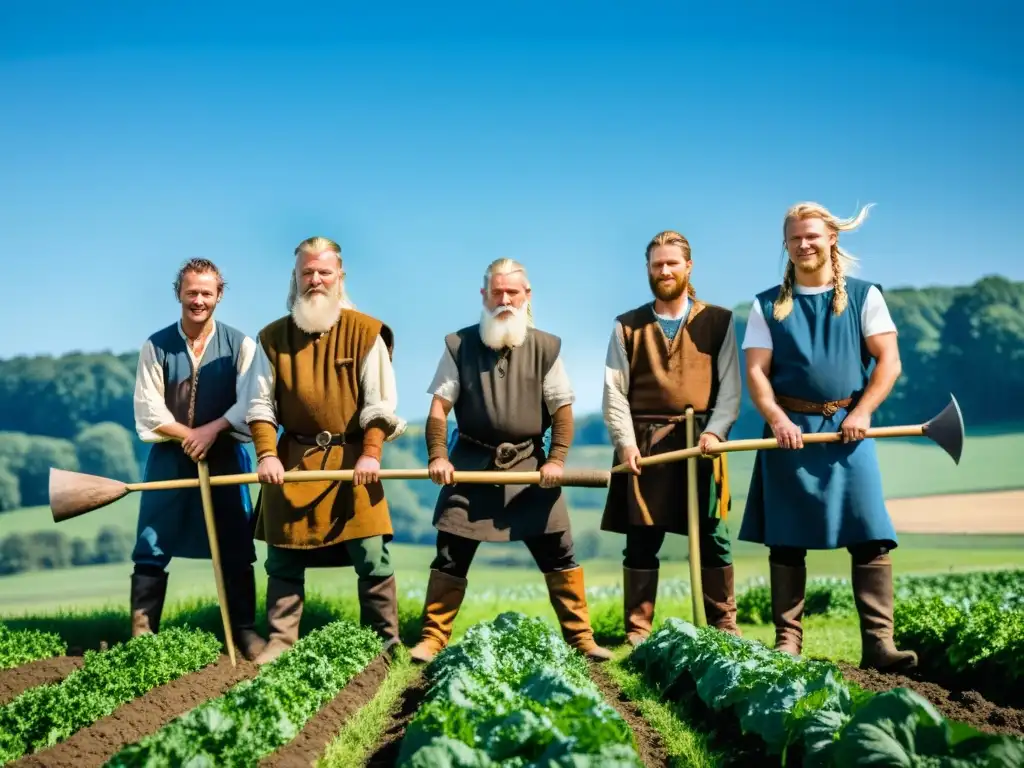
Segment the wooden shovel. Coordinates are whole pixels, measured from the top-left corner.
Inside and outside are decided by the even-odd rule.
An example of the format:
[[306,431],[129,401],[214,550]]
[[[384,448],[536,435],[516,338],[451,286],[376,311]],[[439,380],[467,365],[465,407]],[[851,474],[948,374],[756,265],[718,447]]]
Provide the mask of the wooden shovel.
[[212,497],[211,482],[207,460],[198,460],[198,479],[216,584],[225,636],[225,641],[232,667],[236,666],[235,648],[228,609],[228,604],[221,563],[218,540],[216,534]]
[[[965,438],[964,421],[956,398],[951,394],[949,403],[941,412],[925,423],[916,425],[871,428],[867,430],[866,438],[891,438],[924,436],[939,446],[959,465]],[[765,450],[778,448],[778,441],[774,438],[725,441],[708,451],[708,456],[731,452]],[[664,464],[704,456],[699,447],[691,447],[637,459],[640,466]],[[842,432],[806,433],[801,436],[805,445],[812,444],[842,442]],[[611,469],[611,473],[622,473],[631,471],[628,463],[621,463]]]
[[[182,489],[200,487],[200,479],[190,478],[132,483],[127,483],[98,476],[51,468],[49,478],[49,495],[51,511],[55,522],[61,522],[106,506],[134,491]],[[540,471],[454,471],[453,478],[454,483],[507,485],[512,484],[535,485],[540,483]],[[561,486],[606,488],[611,477],[608,470],[564,470]],[[284,482],[316,482],[329,481],[352,482],[353,470],[296,470],[284,472]],[[260,482],[257,473],[209,476],[209,486],[253,484]],[[380,479],[429,480],[428,469],[384,469],[379,472]]]
[[[699,539],[699,504],[697,482],[698,475],[697,456],[690,456],[687,460],[687,499],[689,562],[694,624],[699,627],[705,626],[707,621],[704,607]],[[692,407],[688,407],[685,412],[686,420],[686,443],[689,448],[695,448],[696,442],[694,411]]]

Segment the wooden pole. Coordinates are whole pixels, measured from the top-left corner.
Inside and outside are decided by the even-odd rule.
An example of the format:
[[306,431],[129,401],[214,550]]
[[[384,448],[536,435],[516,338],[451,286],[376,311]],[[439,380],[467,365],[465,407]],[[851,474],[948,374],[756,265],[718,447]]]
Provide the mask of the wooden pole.
[[[689,564],[694,622],[695,626],[702,627],[707,624],[706,614],[704,609],[700,553],[700,537],[697,456],[693,455],[687,459],[687,503],[688,525]],[[696,443],[694,412],[693,407],[687,407],[685,414],[686,420],[686,443],[688,448],[694,448]]]
[[227,597],[221,564],[219,548],[216,532],[212,497],[211,478],[206,460],[199,460],[198,465],[199,483],[203,509],[220,606],[220,610],[225,634],[225,641],[232,667],[236,667],[236,656],[229,614]]

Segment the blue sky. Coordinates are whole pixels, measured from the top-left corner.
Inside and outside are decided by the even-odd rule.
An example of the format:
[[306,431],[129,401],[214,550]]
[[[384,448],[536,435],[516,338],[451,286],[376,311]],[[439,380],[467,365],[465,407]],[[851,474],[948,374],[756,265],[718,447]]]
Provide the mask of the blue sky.
[[169,284],[183,259],[205,255],[222,266],[230,285],[218,317],[251,333],[283,313],[293,247],[310,234],[326,234],[342,243],[353,300],[394,327],[401,412],[421,420],[444,333],[477,321],[483,268],[497,256],[514,256],[529,267],[538,325],[561,336],[582,412],[599,408],[603,356],[614,315],[649,299],[642,249],[657,230],[680,229],[694,244],[694,282],[703,299],[733,307],[776,281],[781,273],[781,217],[791,202],[813,198],[846,215],[868,201],[878,204],[863,229],[844,241],[863,260],[862,274],[886,285],[963,284],[993,272],[1024,280],[1018,223],[1024,203],[1024,56],[1011,48],[1023,14],[1010,3],[935,4],[817,3],[812,13],[791,4],[729,4],[727,14],[710,15],[705,4],[567,4],[515,3],[506,8],[390,5],[379,11],[319,9],[258,14],[255,5],[176,3],[171,10],[139,9],[130,3],[5,3],[0,7],[0,256],[3,260],[0,355],[131,349],[178,315]]

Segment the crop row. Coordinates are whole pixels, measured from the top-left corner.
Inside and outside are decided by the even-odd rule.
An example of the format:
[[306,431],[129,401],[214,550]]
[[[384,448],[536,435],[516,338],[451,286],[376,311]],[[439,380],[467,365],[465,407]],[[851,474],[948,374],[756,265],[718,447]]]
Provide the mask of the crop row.
[[615,768],[638,768],[642,765],[630,727],[604,699],[588,675],[588,664],[544,621],[508,611],[493,620],[470,627],[461,641],[440,652],[424,671],[429,685],[424,701],[406,730],[397,765],[412,767],[446,765],[515,767],[530,765],[600,765]]
[[1010,609],[1004,601],[996,598],[974,601],[933,597],[897,602],[894,615],[894,636],[900,647],[917,651],[921,669],[936,679],[984,691],[987,695],[1018,705],[1024,702],[1024,606]]
[[910,690],[899,688],[876,695],[846,683],[837,667],[829,662],[797,659],[754,642],[672,618],[631,653],[627,665],[639,672],[667,699],[678,701],[694,696],[712,713],[739,727],[743,733],[757,736],[769,754],[784,756],[788,765],[851,767],[857,765],[1024,765],[1024,743],[1011,737],[982,734],[965,725],[945,720],[932,704]]
[[[1007,608],[1024,608],[1024,570],[1009,569],[1005,570],[927,575],[903,575],[894,577],[894,593],[897,603],[936,597],[943,597],[963,603],[997,600]],[[807,580],[804,616],[818,615],[832,617],[853,616],[856,611],[850,579],[834,577],[816,577]],[[752,580],[746,587],[737,589],[737,620],[743,623],[759,624],[772,622],[770,584],[765,578]]]
[[220,643],[213,634],[177,628],[170,628],[157,635],[141,636],[103,652],[87,651],[82,666],[60,682],[31,688],[0,708],[0,764],[53,745],[111,713],[118,707],[158,686],[210,664],[219,656]]
[[4,623],[0,621],[0,670],[7,669],[31,662],[64,654],[67,650],[66,644],[57,634],[35,630],[26,630],[16,631],[12,630]]
[[307,722],[383,649],[382,641],[373,631],[342,619],[311,632],[271,663],[263,667],[255,678],[241,682],[222,696],[207,701],[143,740],[122,750],[107,764],[111,766],[170,765],[251,765],[292,740]]

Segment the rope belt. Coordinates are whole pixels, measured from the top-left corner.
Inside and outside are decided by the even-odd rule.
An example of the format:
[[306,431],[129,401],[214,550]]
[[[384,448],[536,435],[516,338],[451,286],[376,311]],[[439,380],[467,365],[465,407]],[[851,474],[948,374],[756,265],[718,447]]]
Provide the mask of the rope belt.
[[476,439],[460,431],[457,438],[491,451],[494,464],[497,469],[508,469],[534,454],[539,442],[534,438],[518,443],[503,442],[495,446]]

